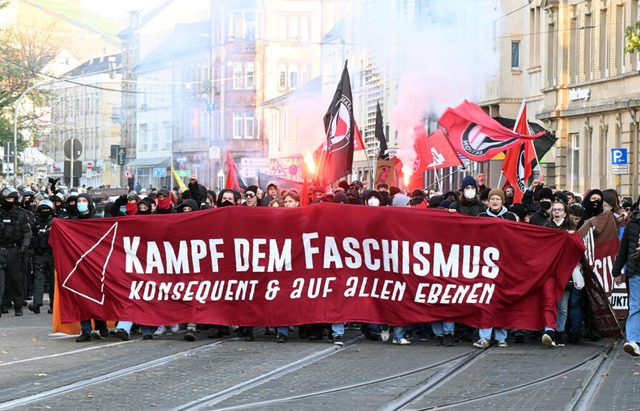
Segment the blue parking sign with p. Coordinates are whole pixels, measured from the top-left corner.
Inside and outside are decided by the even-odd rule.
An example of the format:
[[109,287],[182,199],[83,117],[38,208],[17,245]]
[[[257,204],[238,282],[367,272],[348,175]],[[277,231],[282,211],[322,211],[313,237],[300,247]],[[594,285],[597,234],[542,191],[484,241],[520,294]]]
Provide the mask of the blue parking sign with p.
[[615,148],[611,150],[611,164],[614,165],[624,165],[628,164],[627,148]]

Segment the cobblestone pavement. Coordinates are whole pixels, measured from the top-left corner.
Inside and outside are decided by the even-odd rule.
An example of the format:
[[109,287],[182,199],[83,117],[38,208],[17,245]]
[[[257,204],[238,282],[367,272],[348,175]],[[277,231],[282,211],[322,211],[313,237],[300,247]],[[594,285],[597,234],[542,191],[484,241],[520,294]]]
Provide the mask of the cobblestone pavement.
[[502,410],[541,409],[550,410],[573,409],[640,409],[640,361],[623,352],[620,342],[607,351],[613,342],[606,340],[550,349],[535,341],[518,344],[511,342],[508,348],[493,347],[485,351],[476,350],[468,343],[459,343],[454,347],[434,346],[433,341],[415,341],[409,347],[364,340],[358,330],[347,330],[345,347],[339,348],[326,341],[300,340],[293,331],[287,344],[276,344],[274,336],[263,336],[258,328],[256,341],[249,342],[233,337],[222,340],[207,339],[206,332],[200,332],[193,343],[183,341],[183,334],[161,336],[145,342],[136,334],[131,341],[123,342],[115,337],[81,344],[75,342],[75,336],[50,335],[50,314],[35,315],[25,310],[24,318],[5,314],[0,320],[0,409],[54,409],[87,408],[99,410],[180,409],[323,410],[400,409],[493,409]]

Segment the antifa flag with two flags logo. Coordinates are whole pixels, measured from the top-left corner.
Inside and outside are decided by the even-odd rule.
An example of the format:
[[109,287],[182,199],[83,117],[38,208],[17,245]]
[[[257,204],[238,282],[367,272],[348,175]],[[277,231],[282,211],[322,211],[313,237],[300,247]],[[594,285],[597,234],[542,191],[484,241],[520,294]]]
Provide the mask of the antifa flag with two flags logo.
[[351,173],[354,153],[354,124],[351,86],[346,61],[343,72],[335,93],[327,112],[324,117],[324,123],[326,138],[318,165],[317,176],[322,185],[327,185]]
[[[535,159],[535,154],[532,141],[524,140],[518,144],[514,145],[507,150],[502,167],[504,176],[514,189],[513,204],[517,204],[522,202],[522,198],[526,189],[525,185],[532,173],[532,163]],[[523,100],[513,131],[520,134],[527,135],[531,135],[529,126],[526,119],[526,104]]]
[[448,132],[449,140],[456,151],[471,160],[481,162],[490,160],[497,154],[508,149],[516,144],[542,136],[544,132],[537,133],[533,135],[520,134],[505,127],[489,116],[478,105],[465,101],[456,108],[448,108],[442,116],[439,122]]

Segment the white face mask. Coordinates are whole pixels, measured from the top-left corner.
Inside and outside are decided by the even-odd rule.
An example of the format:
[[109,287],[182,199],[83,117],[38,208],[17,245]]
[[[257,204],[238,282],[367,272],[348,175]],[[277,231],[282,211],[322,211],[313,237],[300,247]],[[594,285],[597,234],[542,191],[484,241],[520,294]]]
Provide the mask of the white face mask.
[[367,204],[370,206],[378,206],[380,205],[380,201],[379,199],[375,197],[372,197],[367,200]]
[[464,191],[464,197],[470,200],[476,197],[476,190],[474,189],[467,189],[465,190]]

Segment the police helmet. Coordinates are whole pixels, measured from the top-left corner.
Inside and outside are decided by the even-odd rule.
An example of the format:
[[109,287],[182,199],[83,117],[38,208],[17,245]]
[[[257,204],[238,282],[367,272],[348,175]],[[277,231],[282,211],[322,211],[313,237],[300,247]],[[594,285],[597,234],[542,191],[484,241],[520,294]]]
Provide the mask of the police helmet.
[[1,199],[5,199],[10,198],[19,199],[19,194],[17,190],[12,187],[5,187],[0,193],[0,197]]
[[38,204],[37,211],[39,211],[45,208],[49,208],[53,211],[55,211],[56,208],[53,202],[49,200],[43,200]]

